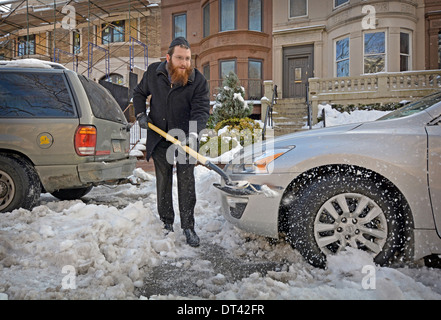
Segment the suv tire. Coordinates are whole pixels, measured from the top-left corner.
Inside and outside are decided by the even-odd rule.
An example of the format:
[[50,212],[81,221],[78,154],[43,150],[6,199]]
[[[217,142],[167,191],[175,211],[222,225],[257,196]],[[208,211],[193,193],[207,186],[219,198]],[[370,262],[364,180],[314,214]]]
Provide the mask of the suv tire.
[[26,160],[18,156],[12,155],[0,154],[0,212],[8,212],[21,207],[29,210],[33,207],[38,204],[41,191],[41,184],[37,173],[32,165]]

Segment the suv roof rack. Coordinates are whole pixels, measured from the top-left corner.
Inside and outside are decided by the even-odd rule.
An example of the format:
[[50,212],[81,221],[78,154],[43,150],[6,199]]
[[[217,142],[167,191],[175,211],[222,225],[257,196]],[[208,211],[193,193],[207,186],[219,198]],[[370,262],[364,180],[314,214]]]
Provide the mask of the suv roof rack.
[[68,69],[61,64],[43,60],[35,59],[20,59],[18,60],[4,61],[0,61],[0,68],[3,67],[11,67],[30,68],[61,69]]

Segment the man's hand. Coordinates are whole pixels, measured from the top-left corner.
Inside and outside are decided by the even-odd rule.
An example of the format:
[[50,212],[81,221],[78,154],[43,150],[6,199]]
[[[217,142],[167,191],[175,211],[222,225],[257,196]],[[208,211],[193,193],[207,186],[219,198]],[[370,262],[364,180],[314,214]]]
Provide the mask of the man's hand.
[[139,113],[136,117],[140,127],[143,129],[148,129],[148,118],[146,113],[144,111],[143,113]]

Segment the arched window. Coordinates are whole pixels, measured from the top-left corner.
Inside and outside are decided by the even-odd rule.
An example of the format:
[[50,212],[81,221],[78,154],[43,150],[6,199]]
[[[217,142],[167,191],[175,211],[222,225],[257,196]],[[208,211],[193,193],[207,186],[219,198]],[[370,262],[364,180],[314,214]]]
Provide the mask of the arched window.
[[105,80],[112,83],[120,85],[124,85],[124,77],[122,75],[115,73],[111,73],[108,78],[105,76],[101,78],[101,80]]

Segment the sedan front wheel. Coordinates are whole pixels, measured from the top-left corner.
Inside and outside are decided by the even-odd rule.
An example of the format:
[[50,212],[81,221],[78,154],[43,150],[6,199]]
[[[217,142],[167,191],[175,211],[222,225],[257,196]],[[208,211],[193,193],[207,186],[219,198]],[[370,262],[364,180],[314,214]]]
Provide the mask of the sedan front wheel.
[[326,264],[326,257],[340,252],[348,246],[366,251],[372,254],[375,262],[381,265],[389,263],[403,244],[402,223],[396,202],[386,182],[382,180],[376,180],[363,174],[356,175],[340,172],[315,179],[309,183],[295,194],[295,199],[289,207],[288,226],[288,238],[293,246],[297,249],[308,262],[317,267],[325,268]]

